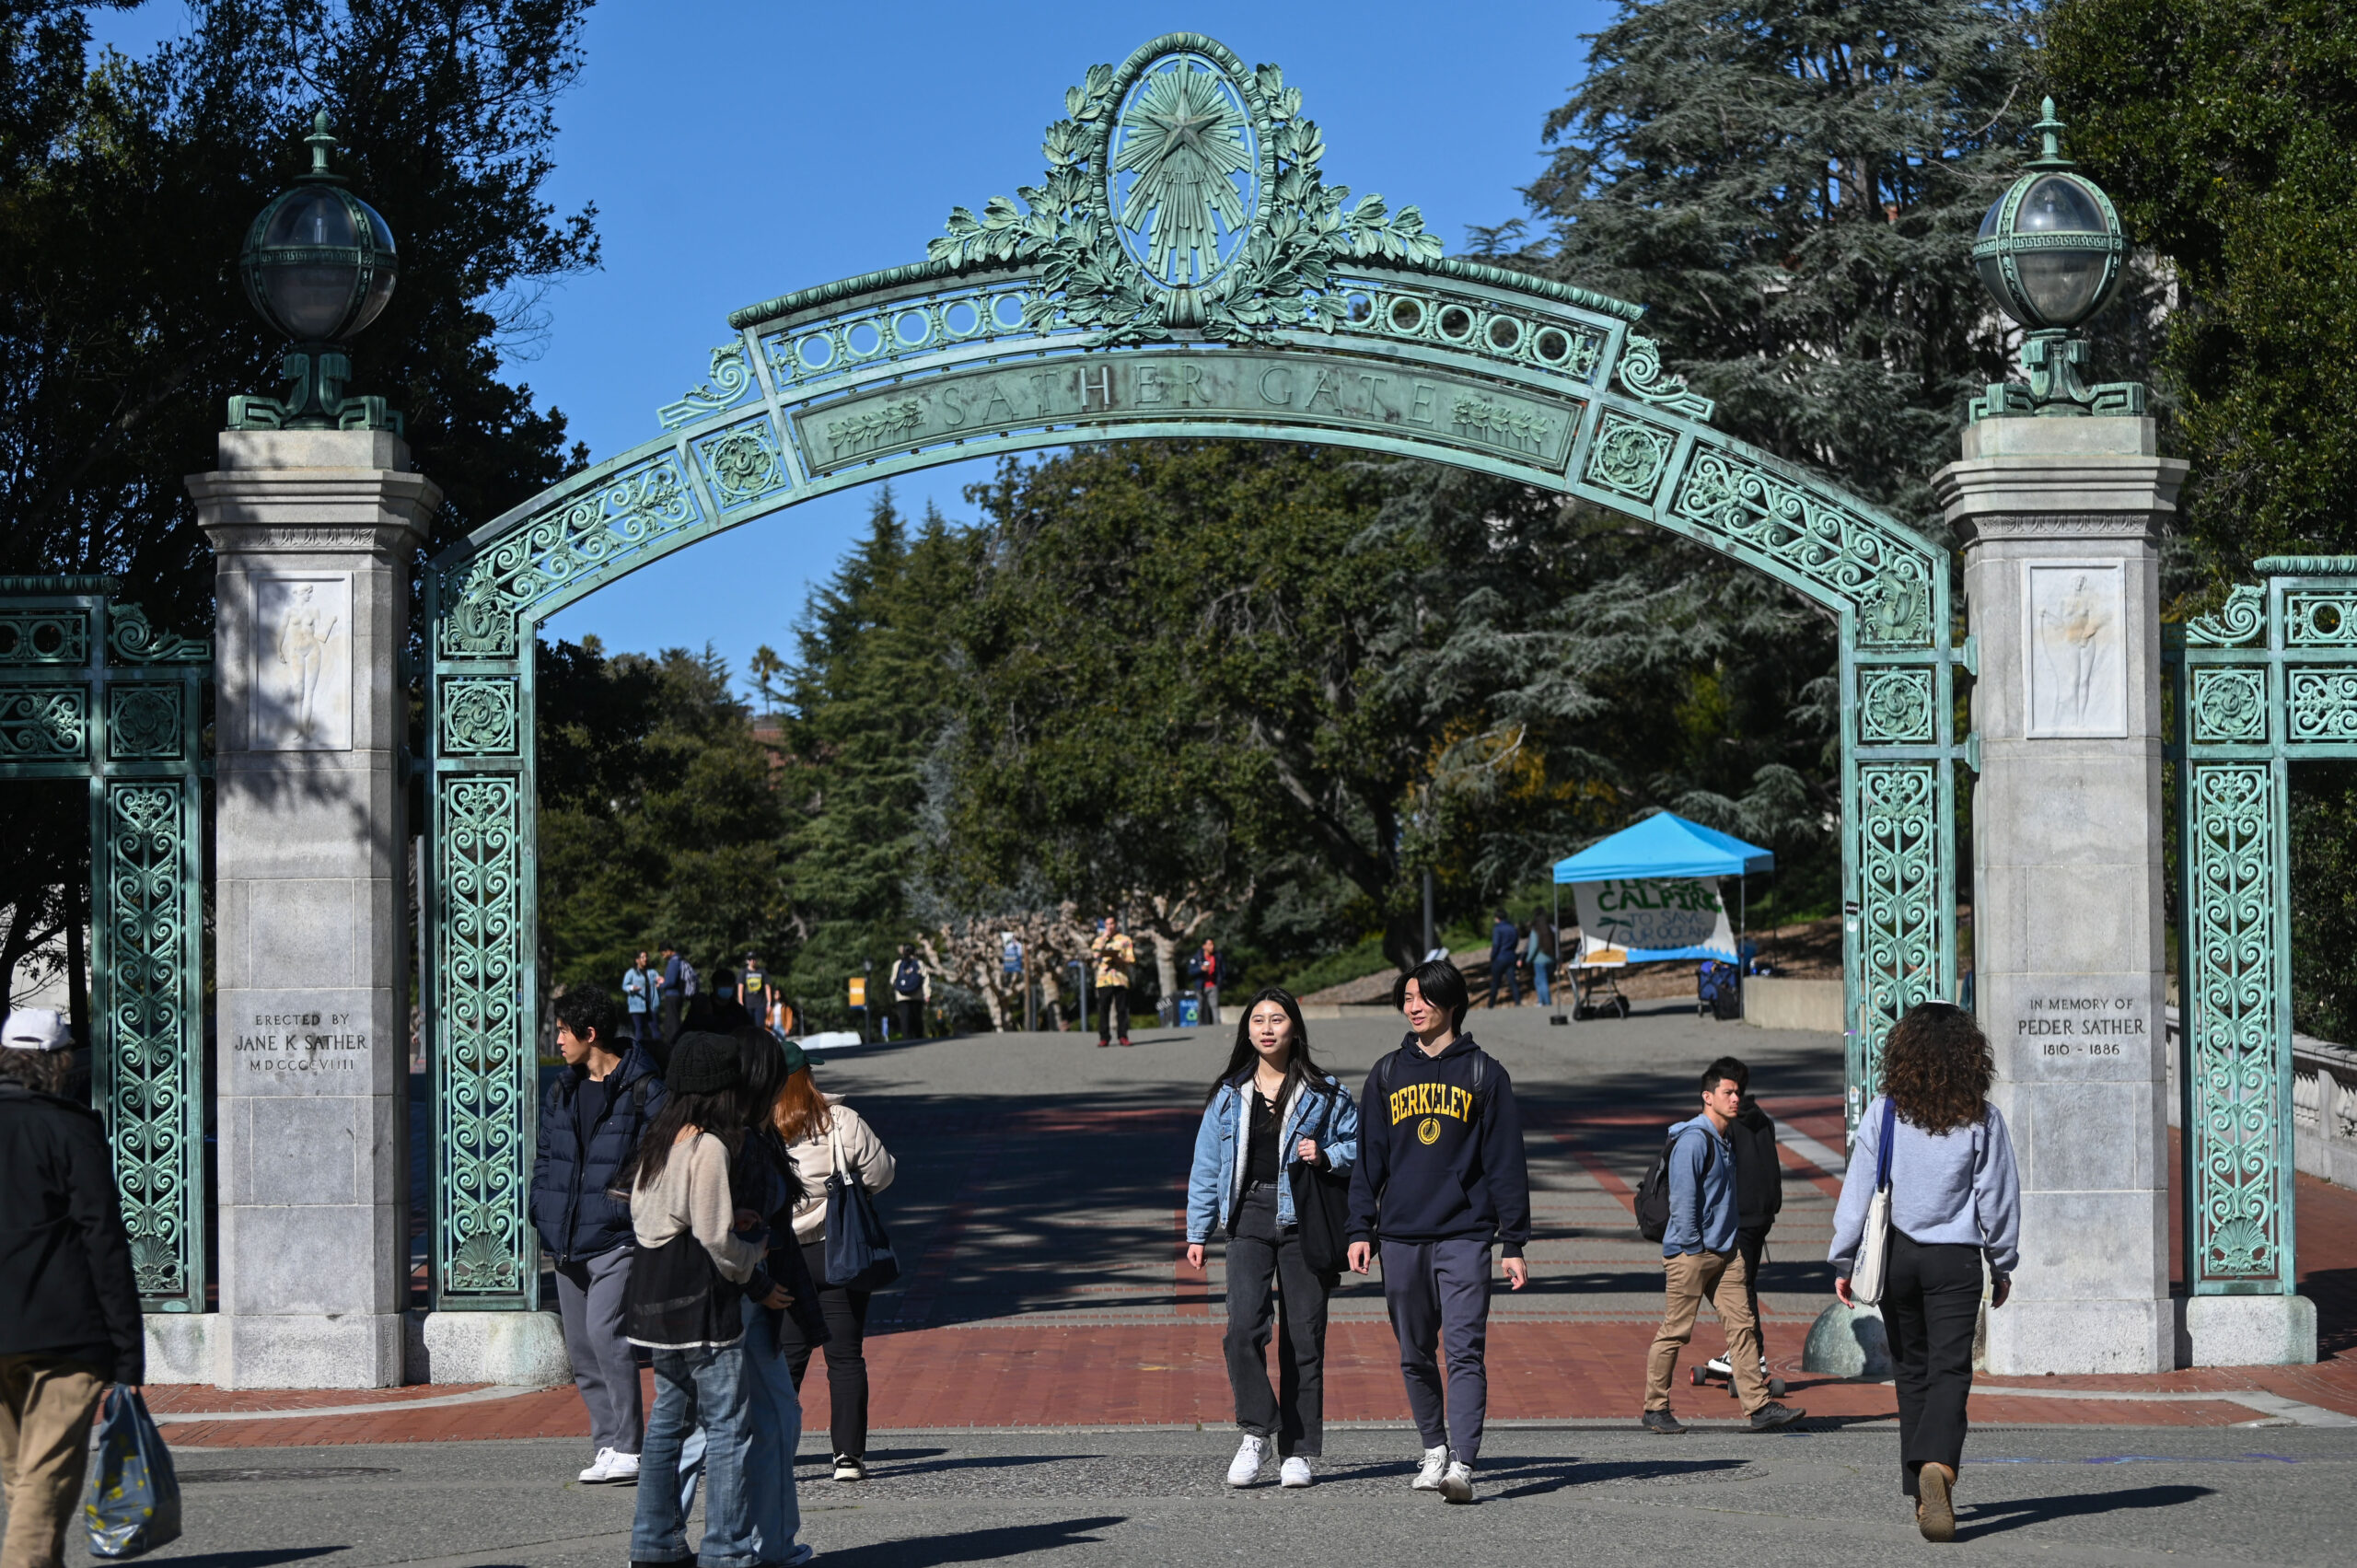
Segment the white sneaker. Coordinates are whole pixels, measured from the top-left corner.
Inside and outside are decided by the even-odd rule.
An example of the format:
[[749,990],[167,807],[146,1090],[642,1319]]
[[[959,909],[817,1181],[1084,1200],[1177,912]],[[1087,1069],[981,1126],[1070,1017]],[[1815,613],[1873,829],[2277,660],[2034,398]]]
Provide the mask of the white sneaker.
[[602,1484],[610,1480],[610,1465],[614,1456],[614,1449],[609,1447],[598,1450],[592,1464],[578,1472],[577,1480],[584,1484]]
[[639,1478],[640,1469],[640,1454],[612,1451],[606,1458],[606,1482],[617,1484],[635,1484]]
[[1258,1478],[1268,1458],[1269,1444],[1265,1437],[1248,1434],[1244,1436],[1226,1473],[1226,1485],[1239,1488],[1251,1485]]
[[1436,1491],[1441,1490],[1444,1477],[1448,1468],[1448,1449],[1445,1444],[1423,1451],[1418,1474],[1411,1483],[1411,1490]]
[[1731,1366],[1724,1354],[1710,1358],[1705,1365],[1706,1374],[1725,1377],[1731,1376]]
[[1472,1469],[1468,1463],[1457,1461],[1450,1463],[1441,1482],[1440,1489],[1446,1501],[1451,1504],[1469,1504],[1473,1498]]
[[1308,1488],[1313,1482],[1311,1462],[1304,1456],[1294,1456],[1283,1460],[1280,1474],[1281,1486],[1289,1489]]

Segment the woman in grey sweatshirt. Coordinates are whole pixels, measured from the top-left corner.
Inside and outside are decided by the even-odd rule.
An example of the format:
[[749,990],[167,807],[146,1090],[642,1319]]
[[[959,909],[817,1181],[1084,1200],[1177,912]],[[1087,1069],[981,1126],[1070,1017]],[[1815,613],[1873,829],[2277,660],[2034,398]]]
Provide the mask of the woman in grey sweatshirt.
[[1884,1096],[1870,1103],[1857,1128],[1837,1211],[1829,1256],[1836,1268],[1836,1294],[1846,1307],[1886,1140],[1889,1143],[1889,1229],[1880,1307],[1891,1351],[1899,1411],[1903,1493],[1917,1499],[1917,1518],[1925,1539],[1949,1541],[1956,1531],[1952,1495],[1965,1440],[1973,1351],[1986,1261],[1991,1308],[2004,1305],[2018,1256],[2020,1199],[2014,1158],[2003,1118],[1985,1098],[1994,1073],[1991,1048],[1970,1014],[1945,1003],[1925,1002],[1910,1010],[1894,1028],[1884,1048]]

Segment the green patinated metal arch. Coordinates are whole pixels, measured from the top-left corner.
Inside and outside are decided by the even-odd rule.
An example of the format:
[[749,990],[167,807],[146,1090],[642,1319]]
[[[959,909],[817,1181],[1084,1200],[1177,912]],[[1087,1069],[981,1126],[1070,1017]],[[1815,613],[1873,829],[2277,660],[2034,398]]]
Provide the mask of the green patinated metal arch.
[[526,1307],[537,1286],[527,1216],[536,1038],[532,637],[545,618],[656,558],[816,496],[948,461],[1096,440],[1202,436],[1314,442],[1475,468],[1647,519],[1764,571],[1829,610],[1840,621],[1850,1094],[1853,1114],[1871,1089],[1883,1033],[1907,1005],[1956,986],[1954,673],[1948,561],[1945,550],[1851,495],[1711,428],[1712,403],[1662,373],[1655,344],[1634,331],[1642,308],[1587,291],[1444,256],[1417,212],[1323,182],[1320,134],[1274,66],[1249,67],[1213,40],[1179,33],[1088,73],[1046,135],[1043,181],[952,219],[923,261],[782,296],[734,313],[706,383],[657,411],[662,434],[494,520],[434,561],[429,575],[427,1006],[435,1074],[435,1290],[441,1307]]

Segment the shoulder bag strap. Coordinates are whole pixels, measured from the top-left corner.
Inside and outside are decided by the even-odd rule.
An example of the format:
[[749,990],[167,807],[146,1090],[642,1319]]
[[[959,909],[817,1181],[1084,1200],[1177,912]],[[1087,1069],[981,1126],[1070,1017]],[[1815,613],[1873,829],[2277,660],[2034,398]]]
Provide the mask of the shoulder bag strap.
[[1876,1191],[1889,1187],[1896,1119],[1895,1102],[1886,1096],[1878,1151]]

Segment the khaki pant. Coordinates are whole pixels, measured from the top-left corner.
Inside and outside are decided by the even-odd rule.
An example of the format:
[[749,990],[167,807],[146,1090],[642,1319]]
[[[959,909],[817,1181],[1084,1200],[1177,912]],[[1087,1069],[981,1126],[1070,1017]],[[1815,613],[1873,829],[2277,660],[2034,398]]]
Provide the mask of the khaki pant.
[[1759,1370],[1760,1342],[1747,1296],[1746,1267],[1739,1252],[1704,1252],[1666,1257],[1666,1310],[1648,1358],[1645,1411],[1668,1410],[1671,1381],[1681,1348],[1689,1344],[1701,1301],[1709,1295],[1725,1333],[1728,1358],[1741,1406],[1747,1416],[1770,1401]]
[[0,1545],[0,1568],[60,1568],[66,1528],[75,1515],[85,1477],[91,1425],[109,1378],[82,1364],[42,1355],[0,1356],[0,1470],[8,1513],[5,1545]]

